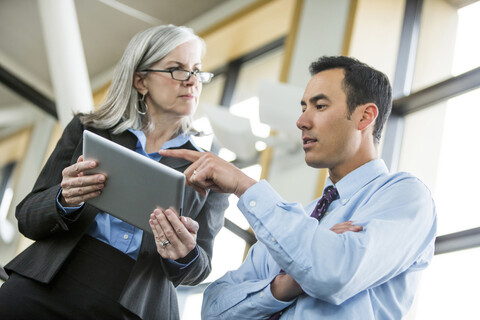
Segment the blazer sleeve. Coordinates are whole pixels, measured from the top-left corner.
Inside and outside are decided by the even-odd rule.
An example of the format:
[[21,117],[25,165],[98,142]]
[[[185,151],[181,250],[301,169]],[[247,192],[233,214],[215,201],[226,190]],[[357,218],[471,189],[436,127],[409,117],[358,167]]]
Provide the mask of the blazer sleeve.
[[72,120],[65,129],[54,150],[50,156],[37,179],[32,191],[20,202],[16,208],[16,217],[18,221],[19,231],[27,237],[34,240],[38,240],[50,236],[55,233],[64,232],[69,230],[69,225],[75,222],[77,218],[67,218],[63,216],[57,208],[56,199],[57,195],[61,188],[60,184],[62,180],[62,170],[77,161],[78,156],[82,153],[81,143],[83,127],[77,114]]

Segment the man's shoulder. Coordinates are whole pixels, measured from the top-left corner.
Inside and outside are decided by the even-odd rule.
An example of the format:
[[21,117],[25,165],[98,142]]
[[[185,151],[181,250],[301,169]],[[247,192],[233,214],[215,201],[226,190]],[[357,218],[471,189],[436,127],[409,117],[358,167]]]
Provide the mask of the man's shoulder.
[[400,171],[402,172],[390,173],[380,176],[377,186],[377,191],[383,193],[383,192],[394,193],[401,195],[403,197],[407,197],[410,195],[414,195],[418,196],[431,198],[432,197],[430,189],[428,187],[421,179],[409,172]]

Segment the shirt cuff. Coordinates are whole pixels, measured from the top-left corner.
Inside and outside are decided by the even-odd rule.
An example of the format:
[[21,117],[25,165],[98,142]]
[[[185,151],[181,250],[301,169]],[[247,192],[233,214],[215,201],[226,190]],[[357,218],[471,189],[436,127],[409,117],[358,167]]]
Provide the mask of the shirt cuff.
[[194,249],[189,252],[185,257],[176,260],[168,259],[164,259],[168,262],[169,266],[169,269],[179,270],[183,270],[189,266],[198,258],[199,255],[198,244]]
[[250,225],[253,226],[264,216],[268,216],[271,208],[275,207],[280,203],[284,203],[283,198],[275,192],[269,183],[265,180],[261,180],[246,190],[243,195],[239,199],[237,205],[240,210],[245,216]]
[[59,192],[57,194],[56,201],[57,205],[57,209],[59,209],[60,213],[65,216],[67,217],[70,216],[83,206],[83,202],[80,206],[70,207],[65,207],[61,205],[59,198],[63,188],[60,188]]

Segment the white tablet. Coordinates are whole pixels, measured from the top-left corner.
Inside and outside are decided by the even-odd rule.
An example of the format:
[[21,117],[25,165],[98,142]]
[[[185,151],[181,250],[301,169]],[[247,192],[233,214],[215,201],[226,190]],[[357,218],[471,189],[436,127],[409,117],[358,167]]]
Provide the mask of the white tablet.
[[166,209],[172,206],[180,216],[182,212],[185,183],[185,178],[184,174],[149,158],[89,131],[85,130],[83,134],[83,154],[84,160],[96,160],[99,166],[85,173],[104,173],[107,177],[105,185],[100,196],[87,200],[86,202],[128,223],[146,231],[152,233],[149,222],[150,215],[157,206]]

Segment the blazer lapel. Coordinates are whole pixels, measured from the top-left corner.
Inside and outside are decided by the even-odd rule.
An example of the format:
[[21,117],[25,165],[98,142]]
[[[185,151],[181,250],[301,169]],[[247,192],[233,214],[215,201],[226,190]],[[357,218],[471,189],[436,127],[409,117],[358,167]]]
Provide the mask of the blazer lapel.
[[109,129],[109,135],[111,140],[116,143],[126,147],[134,151],[136,150],[137,139],[135,135],[131,132],[127,130],[120,134],[113,134]]
[[[187,160],[179,158],[167,157],[162,157],[159,162],[175,169],[190,166],[191,162]],[[198,151],[189,141],[180,147],[176,148],[171,148],[174,149],[185,149]]]

